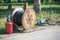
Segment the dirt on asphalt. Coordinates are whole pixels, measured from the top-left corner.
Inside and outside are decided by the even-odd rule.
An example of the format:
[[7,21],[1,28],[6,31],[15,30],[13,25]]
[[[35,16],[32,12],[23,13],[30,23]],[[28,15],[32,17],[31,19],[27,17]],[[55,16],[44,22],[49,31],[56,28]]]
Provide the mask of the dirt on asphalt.
[[[36,26],[33,30],[29,30],[29,32],[24,32],[27,33],[31,33],[32,32],[39,31],[51,28],[55,27],[53,26]],[[24,33],[22,33],[18,32],[18,33],[6,34],[1,34],[0,36],[0,40],[6,38],[11,37],[15,37],[13,36],[24,34]]]

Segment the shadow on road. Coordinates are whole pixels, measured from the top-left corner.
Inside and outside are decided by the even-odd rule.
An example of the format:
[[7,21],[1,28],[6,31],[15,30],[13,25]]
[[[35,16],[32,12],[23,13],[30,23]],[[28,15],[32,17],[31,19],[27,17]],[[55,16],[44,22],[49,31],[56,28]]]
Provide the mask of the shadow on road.
[[0,29],[0,35],[1,35],[5,34],[5,29]]

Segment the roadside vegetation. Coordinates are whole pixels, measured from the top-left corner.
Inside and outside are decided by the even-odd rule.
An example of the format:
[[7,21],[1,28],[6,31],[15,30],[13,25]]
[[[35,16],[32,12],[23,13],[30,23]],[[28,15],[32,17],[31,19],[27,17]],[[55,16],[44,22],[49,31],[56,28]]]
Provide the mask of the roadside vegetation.
[[[0,6],[0,9],[4,9],[2,10],[0,10],[0,34],[4,33],[5,31],[5,25],[7,17],[8,14],[12,13],[13,10],[3,10],[8,8],[8,6]],[[60,13],[58,12],[54,12],[53,9],[50,13],[50,11],[41,11],[41,13],[40,14],[36,14],[37,16],[37,22],[38,22],[41,20],[39,19],[43,17],[45,19],[49,18],[52,17],[50,18],[60,19]],[[13,8],[13,9],[17,7],[19,7],[23,8],[23,5],[19,6],[21,5],[15,5],[11,7]],[[41,8],[50,8],[50,5],[42,5]],[[51,5],[52,8],[60,8],[60,5]],[[33,8],[33,6],[31,5],[28,6],[31,8]]]
[[[53,4],[53,5],[48,4],[50,5],[41,5],[41,8],[60,8],[60,5],[55,4],[57,5]],[[12,5],[12,9],[17,8],[15,7],[19,7],[23,8],[23,5]],[[8,6],[0,6],[0,9],[8,9]],[[30,8],[33,8],[33,5],[29,5]]]

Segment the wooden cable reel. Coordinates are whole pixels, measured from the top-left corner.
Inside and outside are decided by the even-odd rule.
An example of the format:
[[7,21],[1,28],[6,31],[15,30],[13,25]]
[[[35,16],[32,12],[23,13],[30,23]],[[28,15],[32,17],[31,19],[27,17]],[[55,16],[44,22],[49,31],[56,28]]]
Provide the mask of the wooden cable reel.
[[[27,30],[34,28],[36,21],[36,15],[34,10],[29,8],[28,7],[28,3],[26,3],[26,8],[22,14],[22,15],[19,19],[21,21],[19,21],[24,29]],[[15,24],[14,19],[14,14],[18,14],[16,12],[20,10],[24,10],[20,8],[16,8],[13,12],[12,15],[12,19]],[[18,20],[16,17],[17,20],[16,21]],[[17,25],[18,25],[18,24],[17,23]],[[20,26],[20,25],[19,24],[19,26]]]

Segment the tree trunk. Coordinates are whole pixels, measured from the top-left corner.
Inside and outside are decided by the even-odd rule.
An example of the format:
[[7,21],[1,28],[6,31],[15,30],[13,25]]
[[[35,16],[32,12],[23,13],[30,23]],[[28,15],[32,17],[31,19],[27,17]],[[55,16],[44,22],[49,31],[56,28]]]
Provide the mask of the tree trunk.
[[40,13],[41,11],[41,0],[34,0],[34,9],[36,13]]
[[21,3],[21,0],[18,0],[18,3]]
[[8,7],[9,10],[12,9],[12,5],[10,4],[11,2],[11,0],[8,0],[8,4],[9,2]]

